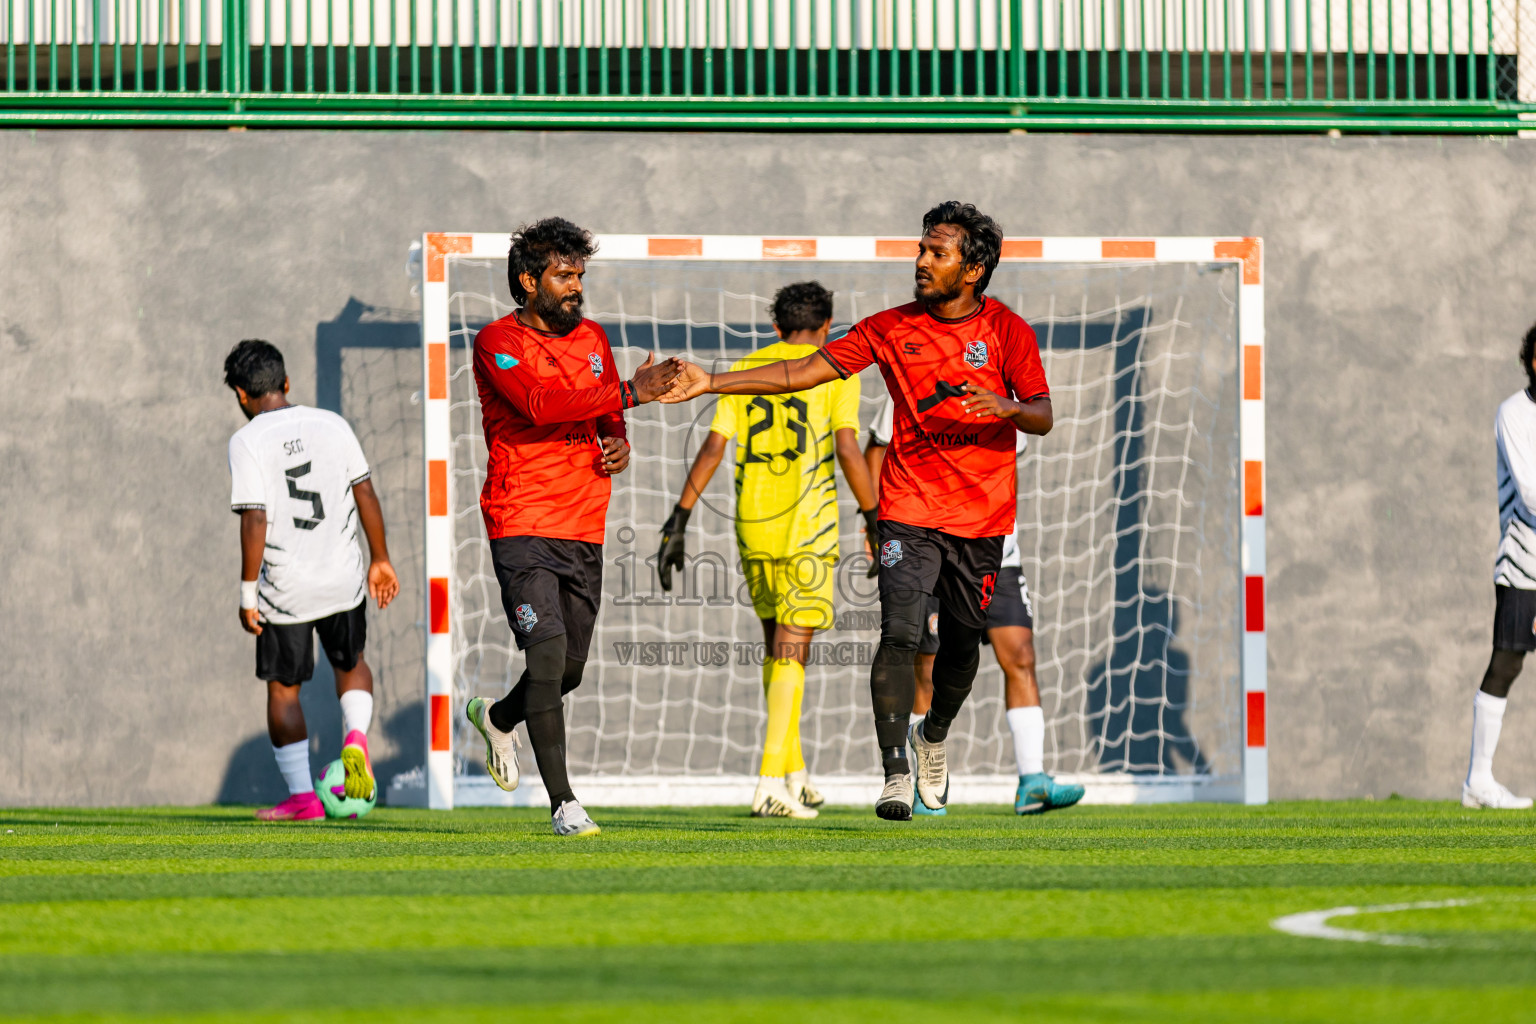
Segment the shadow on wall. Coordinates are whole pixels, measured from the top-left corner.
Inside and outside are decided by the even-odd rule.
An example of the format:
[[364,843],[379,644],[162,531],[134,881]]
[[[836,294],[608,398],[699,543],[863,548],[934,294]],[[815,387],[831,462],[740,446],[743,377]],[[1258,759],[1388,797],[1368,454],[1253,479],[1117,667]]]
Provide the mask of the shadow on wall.
[[1142,347],[1153,318],[1150,306],[1126,309],[1112,322],[1082,324],[1078,333],[1055,331],[1056,342],[1069,349],[1107,346],[1113,351],[1115,504],[1113,572],[1114,608],[1111,623],[1112,645],[1107,659],[1088,668],[1087,719],[1100,770],[1139,773],[1208,772],[1209,765],[1187,722],[1192,664],[1189,654],[1173,645],[1178,629],[1177,599],[1165,589],[1144,584],[1142,552],[1146,527],[1146,405],[1142,393]]
[[[269,736],[263,731],[242,742],[231,755],[215,802],[222,804],[275,804],[289,795],[274,760]],[[314,678],[302,686],[301,697],[309,738],[311,775],[318,776],[326,765],[340,756],[342,740],[340,711],[332,672],[322,655]],[[421,764],[422,730],[420,703],[405,706],[383,721],[376,720],[370,732],[370,748],[398,751],[392,756],[372,761],[377,785],[387,788],[390,779]]]
[[1176,602],[1165,591],[1150,587],[1145,593],[1131,595],[1122,606],[1117,594],[1114,634],[1117,638],[1109,659],[1092,666],[1088,673],[1087,716],[1101,770],[1140,773],[1208,772],[1209,766],[1185,718],[1190,702],[1191,661],[1188,654],[1173,645],[1179,628]]
[[[370,606],[365,656],[374,673],[375,723],[369,734],[376,778],[386,788],[393,776],[421,765],[424,751],[421,687],[422,642],[421,517],[421,424],[416,395],[421,387],[420,329],[416,311],[383,309],[349,298],[335,319],[315,325],[315,405],[343,415],[353,427],[367,455],[386,520],[391,557],[401,582],[401,594],[383,614]],[[287,795],[264,728],[242,742],[230,757],[217,798],[219,803],[275,803]],[[301,701],[309,728],[312,772],[316,774],[340,753],[340,715],[331,668],[318,649],[315,677],[303,686]]]

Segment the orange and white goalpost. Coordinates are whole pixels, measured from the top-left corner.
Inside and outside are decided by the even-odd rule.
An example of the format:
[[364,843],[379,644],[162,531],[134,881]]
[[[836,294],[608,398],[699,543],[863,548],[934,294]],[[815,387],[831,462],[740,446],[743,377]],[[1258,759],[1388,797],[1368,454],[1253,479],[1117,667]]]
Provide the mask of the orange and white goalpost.
[[[1256,238],[1010,238],[987,294],[1017,310],[1036,330],[1055,405],[1055,427],[1020,459],[1018,537],[1033,608],[1038,678],[1047,724],[1046,770],[1087,786],[1087,801],[1267,800],[1264,459],[1263,244]],[[747,804],[753,789],[763,722],[761,634],[735,560],[731,473],[719,471],[689,525],[689,564],[672,594],[661,591],[655,572],[659,533],[714,411],[702,400],[675,406],[645,405],[628,413],[633,462],[615,481],[605,548],[604,599],[583,685],[566,700],[572,783],[585,804]],[[396,779],[387,800],[436,808],[544,803],[530,755],[520,790],[504,794],[485,776],[480,738],[462,717],[469,696],[504,694],[522,668],[501,606],[477,504],[486,457],[469,355],[478,327],[509,312],[505,233],[428,233],[421,242],[426,608],[426,769]],[[776,288],[816,278],[835,293],[834,337],[857,319],[910,298],[914,238],[601,235],[586,279],[587,315],[605,326],[625,376],[652,350],[721,368],[775,338],[766,311]],[[843,489],[836,628],[817,635],[807,675],[801,740],[813,777],[833,802],[871,802],[880,784],[868,693],[868,663],[878,637],[878,608],[851,498]],[[998,667],[987,650],[970,700],[950,735],[951,802],[1008,802],[1016,782]],[[861,377],[865,426],[885,396],[873,369]]]

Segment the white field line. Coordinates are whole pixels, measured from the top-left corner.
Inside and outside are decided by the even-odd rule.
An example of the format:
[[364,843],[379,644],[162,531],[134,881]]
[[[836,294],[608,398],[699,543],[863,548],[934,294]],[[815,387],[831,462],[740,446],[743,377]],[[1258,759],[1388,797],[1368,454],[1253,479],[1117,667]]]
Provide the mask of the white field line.
[[1481,901],[1477,899],[1453,899],[1449,900],[1391,904],[1362,907],[1346,906],[1282,916],[1269,922],[1273,928],[1294,936],[1356,942],[1366,942],[1395,946],[1433,946],[1438,944],[1418,936],[1370,932],[1333,927],[1327,922],[1336,917],[1426,909],[1435,909],[1469,905]]

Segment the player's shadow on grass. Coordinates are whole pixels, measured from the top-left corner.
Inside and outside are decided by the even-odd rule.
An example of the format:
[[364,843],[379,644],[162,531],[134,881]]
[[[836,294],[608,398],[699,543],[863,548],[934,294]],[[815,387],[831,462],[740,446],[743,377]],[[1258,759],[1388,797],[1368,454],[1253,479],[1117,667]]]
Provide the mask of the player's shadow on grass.
[[1088,671],[1087,718],[1100,770],[1153,774],[1186,771],[1209,772],[1209,765],[1185,718],[1190,704],[1191,658],[1174,644],[1178,630],[1178,605],[1167,592],[1151,587],[1146,592],[1132,595],[1123,607],[1117,599],[1113,645],[1108,659],[1092,666]]

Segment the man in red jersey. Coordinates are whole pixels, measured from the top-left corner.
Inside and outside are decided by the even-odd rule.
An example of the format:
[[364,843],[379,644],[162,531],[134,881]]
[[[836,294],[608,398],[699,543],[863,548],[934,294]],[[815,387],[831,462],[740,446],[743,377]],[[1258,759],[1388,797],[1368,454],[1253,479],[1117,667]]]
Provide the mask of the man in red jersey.
[[574,797],[567,775],[562,697],[581,682],[600,599],[603,539],[612,476],[628,467],[629,449],[622,411],[665,394],[680,368],[673,359],[657,365],[649,355],[632,380],[620,381],[606,334],[599,325],[581,316],[585,263],[595,250],[591,234],[566,220],[552,217],[528,225],[512,237],[507,280],[519,310],[481,329],[474,344],[473,369],[481,403],[488,462],[481,506],[502,599],[517,647],[525,653],[526,667],[514,688],[501,701],[471,698],[465,713],[486,740],[488,773],[503,790],[515,789],[520,778],[512,731],[524,721],[551,804],[553,830],[560,835],[590,835],[600,831]]
[[[800,391],[877,363],[895,403],[893,438],[881,471],[878,534],[870,543],[879,552],[882,635],[871,672],[871,694],[886,783],[875,808],[880,818],[910,820],[915,786],[904,748],[910,743],[917,760],[917,786],[928,808],[941,809],[947,804],[948,784],[944,740],[972,686],[1005,536],[1013,530],[1016,512],[1015,431],[1044,435],[1052,427],[1052,408],[1034,333],[1020,317],[984,292],[1001,255],[1002,232],[994,221],[969,204],[950,201],[926,213],[915,266],[915,301],[862,320],[846,335],[803,358],[713,375],[686,361],[664,402],[683,401],[704,393],[777,394]],[[938,597],[940,648],[933,667],[933,702],[927,716],[907,729],[915,691],[913,658],[923,631],[928,596]]]

